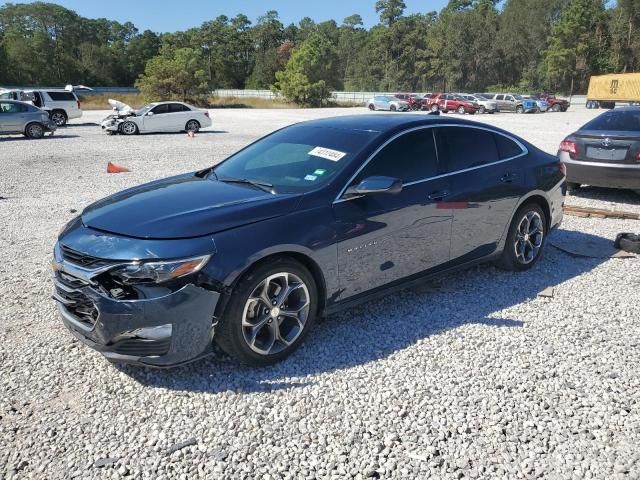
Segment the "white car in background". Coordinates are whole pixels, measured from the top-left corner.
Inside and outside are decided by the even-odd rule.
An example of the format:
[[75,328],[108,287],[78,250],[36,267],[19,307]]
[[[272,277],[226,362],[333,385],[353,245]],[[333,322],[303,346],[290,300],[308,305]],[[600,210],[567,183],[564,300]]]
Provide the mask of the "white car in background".
[[370,99],[367,105],[369,110],[373,111],[377,110],[400,111],[408,111],[410,108],[410,104],[406,101],[400,99],[396,97],[389,95],[377,95]]
[[110,99],[109,102],[115,111],[101,122],[102,129],[111,134],[118,133],[125,135],[132,135],[140,133],[189,131],[196,132],[203,128],[211,127],[212,122],[208,111],[200,109],[186,103],[173,101],[151,103],[137,110],[124,103]]
[[0,89],[0,100],[15,100],[29,103],[39,108],[48,112],[51,120],[59,127],[65,126],[69,120],[76,119],[82,117],[82,113],[80,102],[73,90],[73,87],[69,86],[64,89],[34,89],[30,90],[16,89]]

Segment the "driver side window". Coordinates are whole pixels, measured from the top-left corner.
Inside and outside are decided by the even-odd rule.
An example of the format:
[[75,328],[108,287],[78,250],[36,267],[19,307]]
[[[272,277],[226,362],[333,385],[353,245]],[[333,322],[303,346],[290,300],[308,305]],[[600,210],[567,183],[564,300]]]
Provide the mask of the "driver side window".
[[154,114],[155,115],[168,113],[169,109],[169,108],[168,104],[162,104],[164,105],[159,105],[154,108],[151,110]]
[[404,134],[387,145],[382,150],[376,154],[356,177],[352,184],[356,185],[366,178],[373,176],[383,176],[399,178],[405,183],[426,179],[437,175],[438,165],[432,128],[426,128]]

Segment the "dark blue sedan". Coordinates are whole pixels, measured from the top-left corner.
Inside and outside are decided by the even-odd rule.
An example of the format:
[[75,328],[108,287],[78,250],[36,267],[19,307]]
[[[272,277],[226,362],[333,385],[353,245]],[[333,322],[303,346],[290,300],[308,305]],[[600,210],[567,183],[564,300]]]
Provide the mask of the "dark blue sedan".
[[540,258],[549,232],[561,222],[566,178],[560,161],[506,131],[468,121],[434,116],[362,115],[317,120],[289,126],[258,140],[216,166],[129,189],[92,204],[62,230],[54,250],[55,294],[62,320],[77,338],[116,362],[170,367],[211,354],[214,342],[240,362],[255,365],[270,364],[286,357],[298,347],[319,317],[425,279],[489,260],[506,269],[520,271],[530,269]]

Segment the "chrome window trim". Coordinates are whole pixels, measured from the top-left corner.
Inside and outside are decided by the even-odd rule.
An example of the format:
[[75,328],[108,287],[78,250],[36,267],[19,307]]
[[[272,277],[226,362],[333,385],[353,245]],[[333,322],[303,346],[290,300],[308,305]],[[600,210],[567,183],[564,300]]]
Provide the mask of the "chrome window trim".
[[403,187],[443,178],[456,174],[468,172],[514,160],[528,154],[528,150],[520,141],[513,137],[495,130],[481,126],[461,124],[448,124],[427,125],[420,126],[401,131],[386,141],[373,152],[350,178],[333,201],[333,204],[340,203],[362,197],[362,195],[355,196],[347,198],[341,198],[351,183],[376,155],[389,144],[403,135],[419,130],[432,129],[437,160],[439,163],[439,156],[438,147],[435,135],[435,128],[446,127],[452,127],[473,128],[490,132],[491,133],[501,135],[517,144],[523,150],[520,154],[493,162],[447,173],[405,183],[403,183]]

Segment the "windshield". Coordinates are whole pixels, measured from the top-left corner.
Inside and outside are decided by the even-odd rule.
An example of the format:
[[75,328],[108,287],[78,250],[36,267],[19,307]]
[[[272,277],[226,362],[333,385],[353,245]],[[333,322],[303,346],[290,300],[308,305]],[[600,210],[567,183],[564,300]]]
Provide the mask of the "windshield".
[[476,95],[474,96],[476,100],[480,101],[484,101],[488,100],[487,98],[481,95]]
[[511,96],[515,97],[514,98],[514,99],[519,100],[523,100],[523,97],[520,95],[515,94]]
[[143,115],[153,108],[158,104],[156,103],[150,103],[152,104],[148,104],[140,108],[140,109],[136,111],[136,114],[140,116]]
[[634,110],[630,111],[618,111],[606,112],[597,117],[586,124],[580,130],[598,130],[621,131],[629,131],[640,132],[640,110]]
[[340,172],[352,159],[357,154],[377,136],[379,132],[348,130],[343,130],[327,127],[291,126],[260,140],[230,157],[213,170],[220,181],[226,178],[245,179],[270,184],[277,193],[293,193],[310,191],[326,184]]

